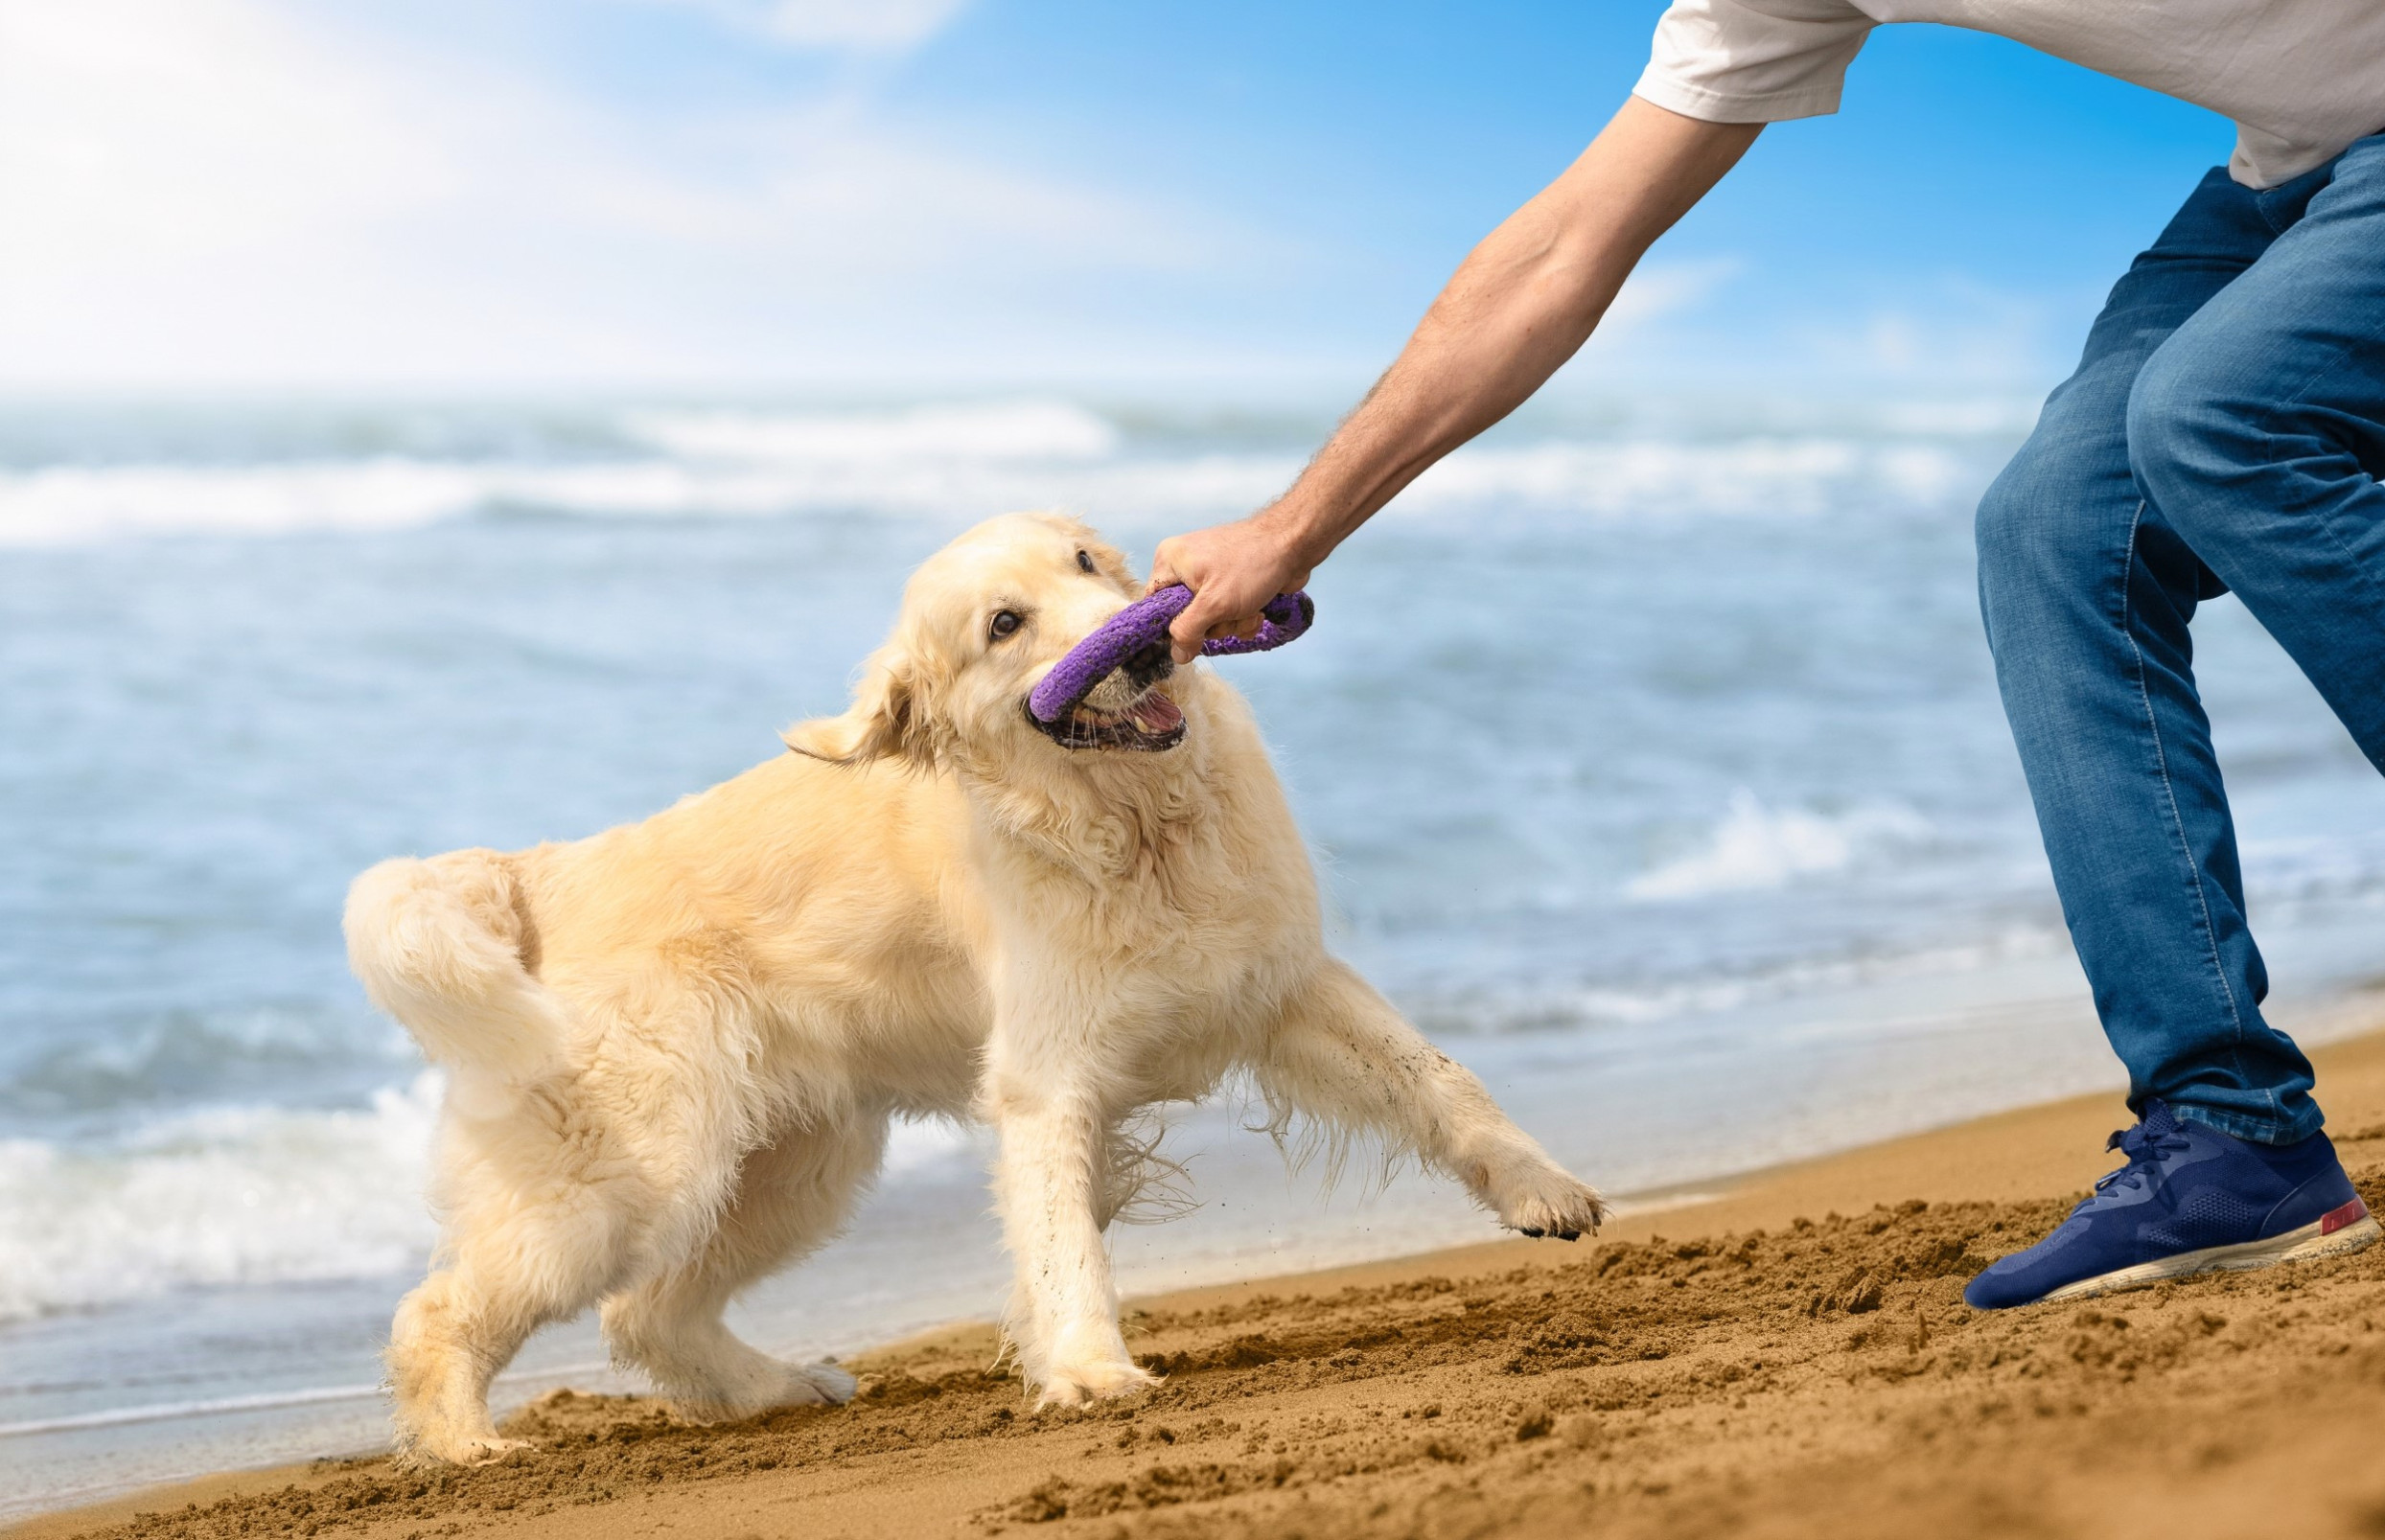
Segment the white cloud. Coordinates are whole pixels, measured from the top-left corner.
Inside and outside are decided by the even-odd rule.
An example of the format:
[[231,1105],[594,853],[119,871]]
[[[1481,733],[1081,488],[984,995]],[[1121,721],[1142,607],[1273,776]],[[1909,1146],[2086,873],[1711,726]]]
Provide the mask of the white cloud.
[[[1119,347],[1088,328],[1053,337],[1046,324],[1087,281],[1187,273],[1208,263],[1283,260],[1251,233],[1149,196],[1074,183],[886,126],[848,80],[770,113],[631,113],[406,31],[340,31],[294,0],[0,0],[0,384],[10,386],[684,380],[703,382],[938,368],[958,357]],[[958,9],[919,0],[757,7],[785,37],[863,51],[915,42]]]
[[16,278],[67,280],[94,258],[123,262],[254,248],[312,224],[368,219],[425,203],[451,188],[441,158],[405,126],[381,82],[320,48],[266,8],[237,0],[83,0],[68,7],[33,0],[0,0],[0,203],[8,225],[7,259]]

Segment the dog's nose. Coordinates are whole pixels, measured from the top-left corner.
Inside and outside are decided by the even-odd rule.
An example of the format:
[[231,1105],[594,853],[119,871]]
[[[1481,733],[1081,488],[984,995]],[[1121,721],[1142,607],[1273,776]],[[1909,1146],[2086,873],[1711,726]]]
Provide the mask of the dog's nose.
[[1122,666],[1132,685],[1139,690],[1169,677],[1174,669],[1170,648],[1164,642],[1155,642],[1129,655]]

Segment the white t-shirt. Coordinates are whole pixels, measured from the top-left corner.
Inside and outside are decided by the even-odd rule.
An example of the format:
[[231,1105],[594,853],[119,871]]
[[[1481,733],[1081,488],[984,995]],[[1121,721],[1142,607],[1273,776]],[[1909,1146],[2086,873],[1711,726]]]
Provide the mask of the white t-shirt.
[[1641,98],[1686,116],[1715,122],[1769,122],[1836,112],[1845,70],[1875,24],[1934,21],[2004,36],[2058,57],[2217,111],[2236,122],[2239,137],[2228,169],[2235,181],[2258,188],[2277,185],[2325,162],[2357,138],[2385,128],[2385,0],[1676,0],[1657,24],[1651,62],[1634,89]]

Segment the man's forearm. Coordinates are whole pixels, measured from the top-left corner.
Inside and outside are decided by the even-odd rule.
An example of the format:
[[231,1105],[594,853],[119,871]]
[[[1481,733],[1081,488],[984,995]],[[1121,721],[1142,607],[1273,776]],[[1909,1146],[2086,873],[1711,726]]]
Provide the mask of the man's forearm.
[[1307,566],[1313,565],[1426,468],[1515,409],[1581,348],[1646,249],[1734,164],[1757,134],[1758,125],[1721,125],[1687,119],[1633,97],[1570,169],[1478,244],[1438,297],[1397,360],[1283,498],[1263,515]]
[[1284,496],[1248,518],[1171,538],[1155,554],[1151,584],[1187,583],[1196,595],[1169,628],[1177,659],[1195,656],[1204,638],[1255,628],[1260,607],[1279,590],[1305,583],[1313,566],[1427,467],[1504,416],[1538,389],[1586,341],[1640,256],[1739,159],[1759,127],[1691,120],[1632,97],[1572,167],[1477,246],[1440,295],[1393,366]]

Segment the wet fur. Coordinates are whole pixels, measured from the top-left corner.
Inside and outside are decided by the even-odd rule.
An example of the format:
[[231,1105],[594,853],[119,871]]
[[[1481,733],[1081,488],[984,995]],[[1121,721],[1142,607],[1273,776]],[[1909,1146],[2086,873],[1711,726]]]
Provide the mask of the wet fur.
[[[1035,731],[1019,705],[1044,671],[1138,591],[1120,555],[1078,522],[1018,514],[967,532],[914,575],[894,632],[866,664],[847,713],[790,729],[790,751],[653,817],[575,842],[385,862],[357,879],[345,915],[351,961],[368,990],[451,1074],[433,1196],[444,1229],[432,1273],[399,1307],[387,1354],[400,1449],[418,1460],[470,1461],[502,1451],[485,1404],[489,1384],[536,1327],[599,1303],[612,1350],[692,1415],[731,1418],[785,1402],[843,1400],[853,1382],[833,1367],[782,1364],[729,1335],[720,1314],[733,1294],[830,1239],[876,1174],[890,1119],[898,1115],[986,1119],[1000,1137],[994,1189],[1018,1276],[1007,1317],[1020,1369],[1045,1405],[1128,1392],[1150,1380],[1123,1343],[1102,1231],[1158,1167],[1138,1112],[1247,1075],[1282,1129],[1296,1112],[1337,1148],[1363,1135],[1457,1178],[1507,1227],[1559,1233],[1591,1229],[1602,1204],[1501,1115],[1473,1076],[1439,1053],[1321,944],[1314,878],[1247,708],[1237,693],[1198,666],[1163,682],[1188,721],[1182,747],[1157,753],[1068,750]],[[1006,608],[1026,616],[1014,635],[989,638],[988,617]],[[1117,711],[1132,700],[1115,676],[1091,702]]]

